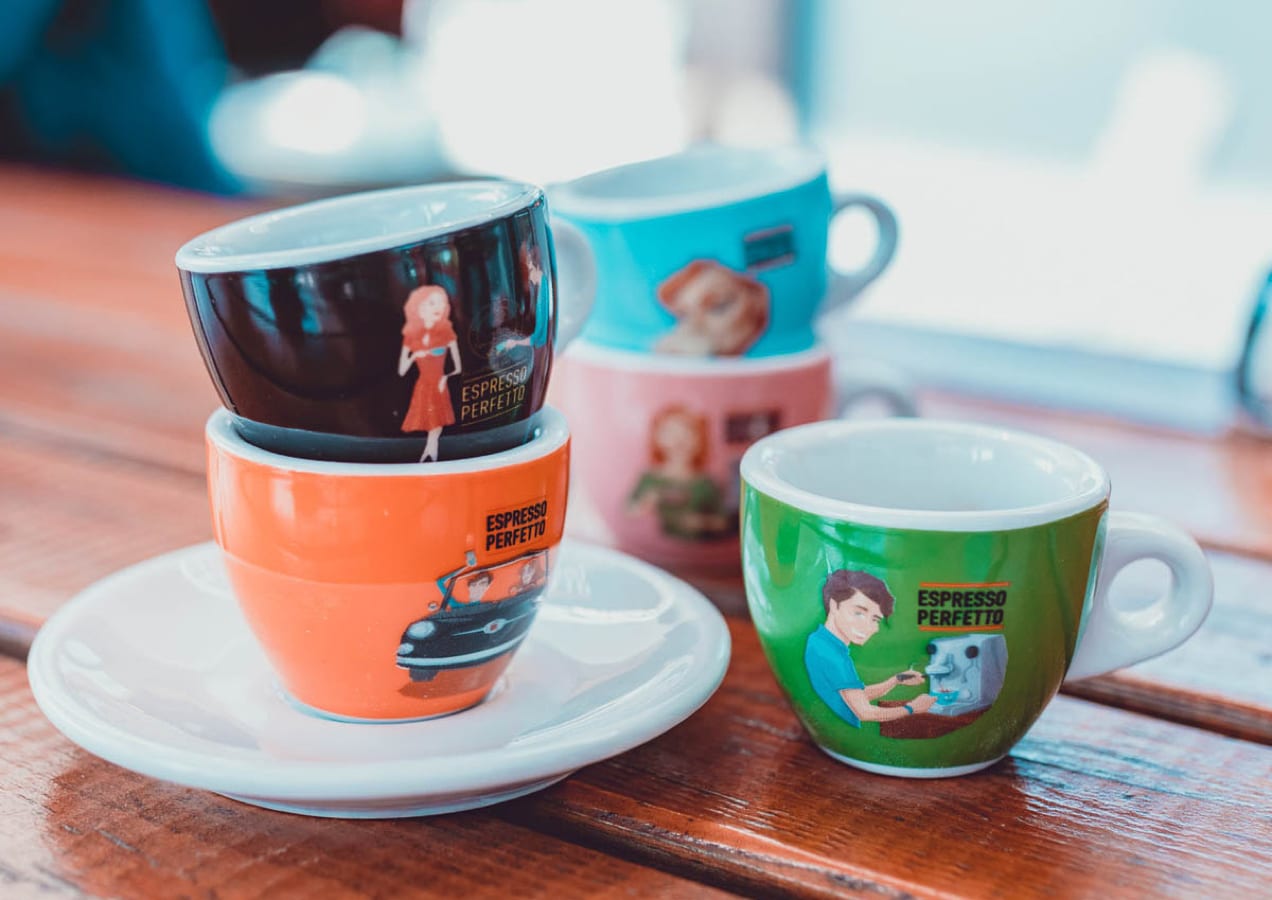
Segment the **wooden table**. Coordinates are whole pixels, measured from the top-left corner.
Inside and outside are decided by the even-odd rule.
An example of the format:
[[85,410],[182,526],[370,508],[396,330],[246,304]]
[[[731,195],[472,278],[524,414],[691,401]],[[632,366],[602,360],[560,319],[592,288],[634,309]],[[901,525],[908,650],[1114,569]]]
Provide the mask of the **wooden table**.
[[[1060,413],[937,395],[923,397],[926,413],[1018,426],[1069,441],[1105,462],[1114,479],[1114,506],[1168,515],[1192,531],[1208,547],[1218,583],[1215,613],[1191,643],[1158,660],[1070,687],[1007,760],[979,775],[931,783],[869,776],[832,762],[811,745],[765,666],[735,581],[700,583],[728,613],[735,653],[723,687],[694,717],[646,746],[586,769],[542,793],[482,811],[409,821],[332,821],[269,812],[132,774],[77,749],[47,723],[32,702],[21,660],[38,624],[82,587],[125,564],[209,537],[200,428],[216,399],[194,346],[171,258],[184,238],[247,211],[246,205],[132,183],[12,167],[0,169],[0,649],[0,896],[217,897],[397,896],[405,888],[459,895],[747,896],[1269,896],[1272,873],[1272,444],[1235,435],[1219,442]],[[1127,572],[1124,591],[1151,590],[1152,572]]]

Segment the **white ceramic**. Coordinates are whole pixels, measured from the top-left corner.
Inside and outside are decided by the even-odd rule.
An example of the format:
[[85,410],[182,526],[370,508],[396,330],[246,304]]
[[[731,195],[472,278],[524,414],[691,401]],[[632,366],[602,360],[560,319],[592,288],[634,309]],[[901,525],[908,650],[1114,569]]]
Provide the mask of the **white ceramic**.
[[438,720],[400,724],[353,724],[310,715],[285,700],[264,657],[236,608],[214,543],[191,546],[121,570],[88,588],[55,614],[38,633],[28,659],[28,674],[37,703],[54,725],[79,746],[105,759],[148,776],[215,792],[257,806],[315,816],[373,818],[430,815],[484,806],[544,788],[581,768],[651,740],[689,716],[711,696],[724,675],[730,652],[729,632],[719,612],[699,592],[658,569],[617,552],[568,541],[562,544],[556,578],[525,645],[487,701],[473,709]]

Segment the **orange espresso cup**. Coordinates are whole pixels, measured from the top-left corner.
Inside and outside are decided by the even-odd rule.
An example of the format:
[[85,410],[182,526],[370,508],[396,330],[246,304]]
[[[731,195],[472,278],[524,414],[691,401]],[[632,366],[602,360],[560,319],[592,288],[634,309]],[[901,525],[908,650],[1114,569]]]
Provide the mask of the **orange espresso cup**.
[[214,529],[238,603],[285,689],[298,703],[326,716],[362,720],[410,720],[455,712],[483,701],[532,626],[562,535],[568,483],[569,432],[563,415],[546,407],[534,438],[519,447],[485,456],[423,464],[368,464],[315,461],[270,453],[242,440],[224,409],[213,413],[207,424],[208,482]]

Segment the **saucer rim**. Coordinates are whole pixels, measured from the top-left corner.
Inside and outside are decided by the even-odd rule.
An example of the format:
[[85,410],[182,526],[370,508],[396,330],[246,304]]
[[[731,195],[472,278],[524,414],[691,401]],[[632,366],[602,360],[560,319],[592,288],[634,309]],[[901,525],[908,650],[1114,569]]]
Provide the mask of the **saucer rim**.
[[31,690],[41,711],[68,739],[96,756],[141,774],[190,787],[226,794],[257,796],[284,802],[380,800],[488,790],[499,785],[543,779],[605,760],[650,741],[691,716],[714,695],[726,673],[731,656],[731,637],[722,613],[697,589],[655,566],[617,550],[566,537],[560,549],[581,555],[584,568],[604,565],[624,567],[666,590],[702,624],[701,652],[694,654],[694,670],[681,681],[688,686],[613,719],[609,727],[596,728],[563,747],[549,743],[518,749],[505,746],[458,756],[386,761],[326,761],[240,760],[230,756],[183,749],[136,735],[75,702],[56,668],[57,651],[71,625],[103,595],[112,596],[117,582],[175,565],[183,557],[220,552],[214,541],[188,545],[121,568],[93,582],[55,612],[39,630],[28,654],[27,672]]

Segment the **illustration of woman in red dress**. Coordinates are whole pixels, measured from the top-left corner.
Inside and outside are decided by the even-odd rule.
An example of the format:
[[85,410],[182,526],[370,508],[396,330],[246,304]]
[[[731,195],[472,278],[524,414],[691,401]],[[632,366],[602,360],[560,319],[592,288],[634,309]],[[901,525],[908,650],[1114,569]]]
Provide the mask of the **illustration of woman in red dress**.
[[[418,376],[407,412],[401,426],[403,432],[427,431],[427,440],[420,462],[437,459],[439,438],[444,427],[455,423],[454,412],[447,386],[448,378],[461,373],[462,367],[456,334],[450,320],[450,302],[446,291],[438,285],[423,285],[412,291],[404,305],[405,323],[402,330],[403,340],[398,366],[398,376],[405,376],[414,362],[418,370]],[[448,374],[446,367],[448,351],[454,368]]]

